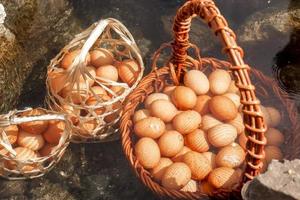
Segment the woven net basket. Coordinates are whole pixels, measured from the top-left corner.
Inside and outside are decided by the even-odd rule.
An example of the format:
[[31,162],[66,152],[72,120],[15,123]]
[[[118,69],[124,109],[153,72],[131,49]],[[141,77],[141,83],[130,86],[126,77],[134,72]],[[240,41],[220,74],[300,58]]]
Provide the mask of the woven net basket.
[[[70,141],[70,123],[64,115],[51,111],[40,108],[34,109],[28,108],[24,110],[15,110],[0,116],[0,129],[1,133],[0,140],[0,176],[1,176],[9,180],[14,180],[31,179],[43,176],[45,174],[51,170],[61,159]],[[30,123],[41,122],[46,124],[51,121],[53,123],[58,123],[62,122],[64,129],[59,138],[58,144],[50,144],[43,143],[45,148],[49,144],[49,148],[35,150],[30,150],[29,147],[24,149],[23,147],[19,146],[21,138],[20,132],[23,128],[24,123],[28,127]],[[32,147],[36,145],[32,138],[23,139],[22,140]],[[23,149],[17,152],[16,148],[23,148]],[[48,125],[46,125],[44,129],[46,132]],[[29,111],[30,115],[26,115]],[[33,134],[37,136],[41,134]]]
[[[53,59],[48,67],[47,87],[48,93],[46,101],[49,107],[53,110],[69,114],[72,120],[72,142],[100,142],[114,140],[118,138],[118,125],[119,117],[122,107],[122,103],[127,96],[136,86],[142,77],[144,68],[142,57],[133,37],[124,25],[116,19],[109,18],[100,21],[92,25],[80,34],[76,35],[74,39],[60,51],[58,55]],[[135,78],[130,79],[130,83],[120,82],[120,75],[118,81],[97,76],[90,71],[87,67],[93,65],[88,62],[90,51],[99,49],[106,50],[106,55],[109,54],[113,56],[113,63],[110,64],[120,70],[119,64],[125,60],[133,60],[136,64],[136,68],[127,68],[131,71],[125,73],[129,74]],[[61,67],[61,62],[66,55],[77,50],[79,52],[66,70]],[[101,87],[101,94],[91,88],[94,86]],[[66,88],[71,88],[67,94],[63,97],[62,91]],[[52,84],[52,80],[57,80],[59,84]],[[97,69],[103,66],[97,67],[91,66]],[[104,72],[103,73],[109,74],[112,72]]]
[[[236,43],[236,37],[212,0],[193,0],[185,3],[177,12],[174,22],[173,28],[175,40],[172,43],[163,45],[155,54],[153,60],[153,70],[150,74],[143,78],[137,88],[128,96],[127,103],[124,107],[120,125],[123,151],[131,166],[141,181],[159,197],[163,199],[211,199],[209,198],[226,199],[233,197],[240,198],[240,190],[243,184],[258,175],[263,166],[262,160],[265,156],[264,147],[266,143],[266,139],[264,133],[267,127],[264,124],[263,114],[260,107],[260,101],[279,107],[280,105],[284,132],[289,134],[285,134],[285,142],[284,157],[288,159],[292,159],[300,156],[300,149],[297,144],[299,140],[299,128],[297,111],[294,102],[286,98],[287,94],[281,91],[271,78],[264,75],[258,70],[252,69],[243,62],[243,51]],[[166,85],[179,85],[185,72],[193,68],[199,69],[205,72],[214,70],[220,68],[228,70],[234,79],[241,95],[240,101],[243,106],[244,125],[247,138],[245,169],[243,175],[243,179],[238,186],[231,189],[220,189],[209,195],[200,192],[186,192],[168,189],[162,186],[152,179],[151,173],[140,164],[134,152],[134,147],[136,139],[134,132],[133,119],[134,113],[145,100],[148,95],[154,92],[161,92]],[[188,42],[189,32],[192,19],[197,16],[204,20],[212,30],[220,39],[224,47],[222,51],[229,56],[230,63],[214,58],[200,58],[198,48]],[[156,65],[160,52],[167,46],[172,46],[173,54],[170,59],[165,61],[164,67],[157,69]],[[191,47],[196,50],[196,58],[189,57],[188,50]],[[249,72],[251,72],[252,80],[250,80]]]

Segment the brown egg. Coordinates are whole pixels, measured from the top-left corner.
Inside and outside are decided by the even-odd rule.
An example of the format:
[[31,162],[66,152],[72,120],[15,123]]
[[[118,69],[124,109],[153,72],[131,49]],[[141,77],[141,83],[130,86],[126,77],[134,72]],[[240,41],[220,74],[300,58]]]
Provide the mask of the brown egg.
[[[40,134],[45,131],[48,127],[48,121],[33,121],[31,122],[27,122],[19,124],[19,128],[20,127],[25,131],[29,133],[36,134]],[[33,110],[26,111],[21,114],[21,116],[37,116],[41,115],[46,114],[43,110],[39,109],[31,109]]]
[[220,167],[213,170],[212,171],[209,175],[208,178],[208,182],[215,188],[231,189],[240,182],[240,171],[235,171],[234,169],[226,167]]
[[177,86],[166,86],[163,91],[163,93],[164,93],[169,96],[171,96],[172,93],[176,87]]
[[[85,71],[85,73],[80,75],[79,77],[79,81],[82,83],[86,83],[87,80],[88,85],[91,86],[95,83],[96,71],[96,69],[95,68],[91,66],[87,66],[86,69],[88,73],[90,74],[88,75]],[[89,76],[90,75],[91,75],[91,77]]]
[[153,169],[152,168],[150,172],[154,179],[155,180],[159,182],[161,181],[162,177],[164,174],[166,169],[173,163],[171,159],[162,157],[163,158],[160,158],[159,162]]
[[194,151],[200,152],[205,152],[209,150],[209,143],[207,138],[207,134],[202,131],[203,130],[197,129],[192,132],[186,135],[185,139],[186,143],[187,146]]
[[216,163],[215,159],[216,155],[214,153],[207,151],[209,152],[205,152],[201,154],[208,160],[210,165],[212,169],[216,168]]
[[101,96],[102,95],[108,95],[105,89],[100,86],[92,86],[90,90],[90,95],[93,96],[95,95],[91,92],[93,92],[97,95]]
[[244,132],[240,134],[239,137],[238,142],[239,140],[239,144],[245,151],[246,149],[246,144],[248,139],[245,133],[246,132]]
[[2,132],[2,130],[4,130],[8,139],[9,143],[11,144],[15,144],[15,143],[17,140],[19,130],[17,125],[12,125],[8,126],[4,128],[0,128],[0,132]]
[[191,171],[187,165],[185,163],[177,162],[178,163],[174,163],[167,168],[162,178],[162,186],[168,189],[173,189],[178,190],[184,187],[191,179]]
[[138,76],[140,72],[140,69],[138,64],[135,60],[131,60],[130,59],[120,62],[117,66],[119,75],[121,80],[126,83],[130,86],[131,86],[135,83]]
[[120,86],[111,86],[110,89],[118,96],[122,94],[125,90],[125,88]]
[[210,96],[206,95],[201,95],[197,97],[197,99],[195,107],[193,109],[201,114],[201,116],[206,114],[209,113],[209,108],[208,103],[211,98]]
[[171,99],[175,106],[180,110],[188,110],[194,108],[195,104],[196,106],[197,97],[194,91],[191,89],[187,87],[183,86],[177,86],[174,90],[171,95]]
[[98,68],[97,68],[96,72],[96,76],[101,78],[109,80],[114,81],[116,82],[118,79],[118,72],[117,68],[112,65],[104,65],[102,66]]
[[192,151],[191,149],[185,146],[183,146],[183,147],[179,153],[177,153],[173,158],[172,156],[172,161],[175,162],[183,162],[183,157],[187,152]]
[[172,157],[179,153],[182,149],[184,145],[184,139],[182,135],[178,132],[173,130],[169,131],[167,131],[159,138],[158,143],[160,150],[162,156],[168,157]]
[[209,81],[205,74],[202,72],[198,70],[189,70],[184,76],[184,85],[192,89],[197,95],[201,95],[206,94],[209,90]]
[[[66,53],[61,61],[60,66],[65,69],[68,69],[71,65],[77,56],[79,56],[79,55],[81,51],[79,48],[78,50],[76,50]],[[90,55],[88,52],[86,59],[86,63],[87,65],[90,61]]]
[[207,181],[201,181],[201,184],[199,184],[200,186],[199,188],[200,192],[201,192],[210,196],[212,196],[215,190],[215,188]]
[[40,155],[43,157],[49,156],[50,154],[54,152],[54,148],[57,146],[54,144],[50,144],[46,143],[39,151]]
[[165,125],[163,121],[161,119],[153,117],[150,117],[140,120],[135,124],[134,129],[135,132],[137,136],[142,137],[149,137],[155,139],[159,138],[164,132],[165,130]]
[[271,123],[270,126],[273,127],[274,127],[278,126],[281,120],[281,115],[280,113],[276,108],[272,107],[266,107],[267,111],[268,112],[271,119],[271,121],[270,119]]
[[230,144],[236,139],[237,135],[237,133],[236,128],[229,124],[219,124],[221,125],[217,125],[212,128],[208,130],[207,137],[210,143],[211,144],[216,147],[221,147],[226,146]]
[[232,144],[223,148],[217,153],[216,158],[216,163],[218,167],[225,167],[234,168],[238,167],[244,162],[245,158],[245,152],[242,147],[235,143]]
[[111,113],[113,114],[107,115],[105,118],[104,116],[104,121],[107,123],[116,123],[120,117],[122,109],[123,106],[121,102],[115,102],[117,103],[113,104],[113,109],[115,109],[115,112]]
[[98,107],[94,109],[94,112],[98,115],[99,115],[103,114],[106,110],[107,109],[103,106],[100,106],[100,103],[103,102],[107,101],[111,99],[112,98],[107,95],[102,95],[98,96],[99,100],[96,99],[96,97],[92,96],[88,98],[85,104],[88,106],[93,106]]
[[270,115],[268,111],[264,106],[260,105],[261,110],[263,115],[265,124],[268,126],[266,127],[271,127],[272,122],[271,119]]
[[136,123],[141,120],[146,118],[150,117],[150,113],[149,110],[145,109],[141,109],[137,111],[134,113],[133,120],[133,122]]
[[61,69],[57,69],[59,70],[52,71],[48,73],[48,82],[51,92],[56,94],[60,92],[66,84],[67,77],[65,71]]
[[230,74],[226,71],[221,69],[217,69],[210,74],[208,78],[209,80],[210,91],[215,95],[220,95],[225,93],[228,89],[231,83],[231,78]]
[[242,115],[239,112],[236,117],[237,118],[235,118],[232,120],[228,121],[228,124],[230,124],[234,126],[237,130],[237,134],[242,134],[240,133],[244,132],[245,128]]
[[158,146],[156,142],[152,139],[147,137],[142,137],[144,138],[139,139],[135,146],[135,154],[139,162],[144,168],[149,169],[153,168],[158,165],[159,162],[161,157],[160,151]]
[[279,148],[276,146],[265,146],[264,150],[265,152],[265,158],[268,164],[269,163],[273,160],[271,159],[280,160],[283,158],[283,155],[280,149],[281,148]]
[[201,122],[201,116],[198,112],[191,110],[189,111],[184,111],[178,114],[173,118],[173,123],[172,121],[173,126],[175,129],[176,130],[182,134],[187,134],[197,129],[199,126]]
[[150,107],[151,103],[155,101],[156,100],[162,99],[167,100],[169,100],[169,96],[165,94],[161,93],[153,93],[151,94],[146,98],[144,103],[146,108],[148,109]]
[[235,81],[231,81],[231,82],[227,91],[229,93],[234,93],[238,94],[239,92],[239,90],[235,83]]
[[195,180],[191,180],[179,191],[188,192],[197,192],[198,190],[198,184]]
[[277,129],[273,128],[269,128],[265,133],[265,136],[267,140],[267,145],[280,146],[284,141],[284,135]]
[[49,121],[49,125],[48,128],[43,134],[44,137],[47,142],[53,144],[58,144],[60,139],[64,132],[65,128],[65,123],[64,121],[52,120],[53,121]]
[[238,109],[241,104],[240,101],[240,96],[238,94],[232,93],[226,93],[221,96],[224,96],[228,98],[236,105],[237,109]]
[[172,121],[172,120],[177,113],[177,109],[176,108],[171,102],[167,100],[160,99],[152,102],[149,109],[152,117],[153,116],[159,118],[165,122],[167,123]]
[[[38,157],[38,155],[32,150],[28,148],[20,147],[18,147],[14,149],[16,153],[16,155],[15,159],[16,159],[21,162],[25,162],[30,159],[34,159]],[[25,165],[22,163],[18,168],[16,161],[6,161],[4,164],[8,169],[15,170],[19,169],[24,172],[33,171],[36,166],[33,164],[29,164]]]
[[62,89],[61,94],[62,97],[67,99],[69,102],[73,102],[75,104],[79,104],[84,101],[88,96],[89,90],[89,86],[84,83],[76,83],[72,86],[68,86]]
[[211,98],[209,102],[209,108],[213,116],[217,118],[218,120],[225,121],[233,120],[237,115],[238,111],[235,105],[229,98],[222,96],[215,96]]
[[32,134],[21,130],[19,133],[19,136],[17,142],[21,147],[25,147],[34,150],[38,150],[42,148],[45,142],[43,136],[39,134]]
[[183,162],[188,165],[191,170],[193,180],[202,180],[209,174],[212,169],[210,164],[208,160],[200,153],[195,152],[193,151],[189,151],[191,152],[187,152],[183,157]]
[[97,49],[90,51],[90,55],[91,63],[93,66],[98,68],[98,67],[106,65],[110,65],[114,62],[114,58],[113,54],[109,51],[105,49],[101,48]]
[[80,133],[84,135],[90,135],[97,126],[98,124],[96,120],[87,120],[89,121],[82,122],[78,125],[80,129]]
[[206,131],[211,128],[217,125],[221,124],[223,123],[212,116],[213,115],[208,114],[206,116],[205,114],[202,118],[201,130],[202,128],[205,132]]
[[80,110],[76,109],[73,107],[69,105],[65,104],[63,105],[61,105],[61,109],[66,113],[68,114],[68,118],[69,116],[70,118],[74,125],[75,124],[79,121],[78,115],[79,116],[80,114]]
[[166,126],[166,130],[174,130],[174,128],[172,124],[173,123],[167,123]]

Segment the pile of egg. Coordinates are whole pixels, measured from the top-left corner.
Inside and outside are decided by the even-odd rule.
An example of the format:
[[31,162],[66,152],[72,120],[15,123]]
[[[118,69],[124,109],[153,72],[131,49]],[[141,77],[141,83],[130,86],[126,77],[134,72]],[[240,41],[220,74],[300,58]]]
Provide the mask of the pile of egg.
[[[199,191],[207,194],[211,194],[216,190],[220,188],[227,189],[232,189],[240,182],[245,164],[245,143],[247,139],[244,134],[244,127],[240,101],[239,91],[232,80],[230,75],[226,70],[217,69],[207,76],[199,70],[192,70],[186,73],[184,77],[184,84],[177,86],[170,85],[165,87],[162,93],[152,93],[144,100],[144,108],[136,111],[133,117],[134,127],[134,131],[137,137],[137,141],[135,145],[135,155],[140,164],[149,171],[153,179],[165,188],[191,192],[195,192]],[[284,139],[282,134],[274,128],[270,128],[266,134],[270,146],[266,146],[267,161],[269,162],[272,158],[281,159],[280,149],[277,146],[281,144]],[[269,117],[271,125],[277,125],[280,120],[280,114],[275,108],[267,107],[264,110],[264,114]]]
[[[51,156],[54,152],[64,132],[65,126],[65,122],[57,120],[51,120],[49,121],[37,121],[27,122],[16,125],[11,125],[0,129],[6,133],[7,138],[13,149],[16,153],[15,157],[11,155],[11,157],[22,162],[26,162],[32,160],[42,157]],[[46,114],[43,110],[37,109],[22,112],[21,116],[36,116]],[[17,169],[17,165],[16,161],[11,160],[4,162],[4,166],[9,169],[13,170]],[[29,164],[21,167],[21,171],[30,171],[34,170],[36,166],[34,164],[30,165]],[[9,153],[4,147],[0,145],[0,155],[4,155],[9,156]]]
[[[86,69],[92,77],[91,79],[86,73],[85,76],[81,74],[77,82],[73,85],[66,81],[67,77],[66,71],[69,70],[75,58],[80,54],[80,50],[76,50],[65,54],[60,63],[60,65],[48,74],[49,80],[49,85],[52,93],[60,95],[63,98],[68,102],[79,105],[93,106],[97,106],[98,102],[106,102],[117,96],[121,95],[125,90],[125,88],[132,86],[135,82],[141,70],[138,63],[133,59],[125,59],[119,62],[110,51],[103,48],[97,48],[89,52],[86,58]],[[75,115],[72,121],[76,126],[78,121],[75,116],[85,116],[89,110],[78,110],[68,104],[59,106],[67,113]],[[95,121],[91,121],[84,124],[82,128],[89,130],[88,132],[94,129],[97,125]],[[108,123],[115,120],[119,115],[114,115],[108,116],[104,120]],[[106,111],[105,107],[100,107],[95,110],[96,115],[101,115]],[[113,85],[112,83],[122,83],[123,85],[117,84]],[[107,88],[105,88],[98,83],[102,83]],[[122,104],[116,104],[114,107],[120,106]],[[98,99],[94,96],[98,96]],[[112,109],[118,109],[117,107]],[[126,87],[124,87],[125,83]]]

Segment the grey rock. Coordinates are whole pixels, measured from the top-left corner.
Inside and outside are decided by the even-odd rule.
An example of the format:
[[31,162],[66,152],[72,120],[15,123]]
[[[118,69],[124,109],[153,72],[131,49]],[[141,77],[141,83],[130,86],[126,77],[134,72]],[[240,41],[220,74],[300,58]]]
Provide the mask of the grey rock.
[[282,163],[278,161],[273,160],[269,166],[267,171],[246,184],[245,185],[242,190],[242,196],[244,200],[300,200],[300,159],[295,160],[291,161],[286,160]]

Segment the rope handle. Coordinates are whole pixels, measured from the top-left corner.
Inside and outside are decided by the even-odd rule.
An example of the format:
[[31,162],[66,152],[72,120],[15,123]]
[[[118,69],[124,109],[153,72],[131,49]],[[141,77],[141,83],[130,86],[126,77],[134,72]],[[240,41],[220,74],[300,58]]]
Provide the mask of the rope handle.
[[250,67],[244,63],[243,58],[244,53],[241,47],[238,46],[236,42],[236,36],[233,31],[229,28],[226,20],[222,15],[212,0],[189,0],[178,10],[173,24],[174,40],[172,44],[172,62],[175,67],[176,73],[176,79],[179,80],[183,70],[186,68],[186,62],[188,58],[187,51],[190,47],[189,38],[189,33],[192,19],[198,16],[205,21],[215,34],[221,41],[223,45],[223,52],[227,54],[232,65],[229,69],[231,70],[237,87],[238,87],[241,94],[241,102],[244,106],[243,110],[246,133],[249,139],[247,145],[247,152],[246,161],[247,165],[245,170],[244,183],[258,174],[263,165],[262,160],[265,156],[263,148],[266,143],[266,139],[264,135],[266,128],[264,121],[262,112],[260,108],[260,103],[257,99],[255,93],[255,87],[251,83],[249,75]]

